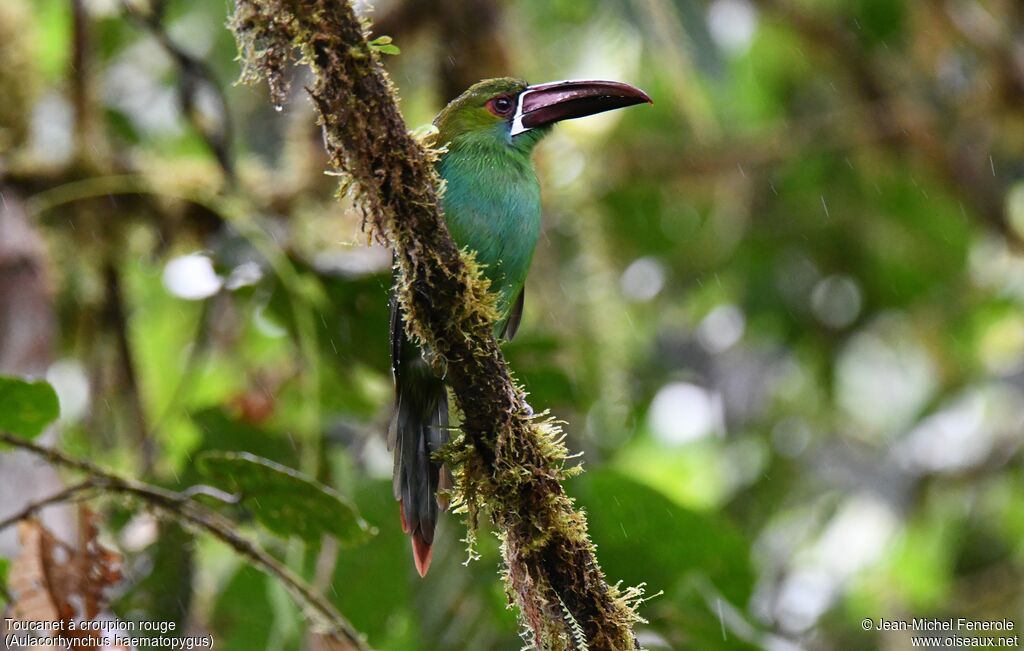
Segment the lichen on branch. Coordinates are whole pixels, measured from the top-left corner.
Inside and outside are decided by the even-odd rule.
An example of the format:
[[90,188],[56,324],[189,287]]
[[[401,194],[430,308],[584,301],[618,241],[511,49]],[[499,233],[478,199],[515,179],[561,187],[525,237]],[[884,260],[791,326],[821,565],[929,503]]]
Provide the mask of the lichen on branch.
[[471,533],[481,513],[487,513],[498,529],[506,565],[506,582],[510,599],[517,604],[533,644],[539,649],[584,649],[615,651],[639,648],[632,628],[640,619],[636,612],[639,590],[620,591],[606,581],[587,533],[586,519],[564,490],[566,449],[558,425],[546,417],[533,417],[521,388],[513,381],[493,333],[493,300],[474,260],[453,242],[443,219],[439,194],[440,181],[433,167],[438,153],[412,138],[400,115],[392,85],[368,39],[368,25],[357,17],[349,3],[335,0],[238,0],[231,24],[243,55],[243,80],[267,79],[274,103],[284,103],[289,92],[287,68],[292,62],[309,66],[314,82],[307,89],[318,111],[331,164],[349,176],[369,234],[393,248],[398,278],[395,292],[406,315],[407,329],[444,369],[462,416],[462,433],[443,453],[456,474],[455,502],[466,514]]

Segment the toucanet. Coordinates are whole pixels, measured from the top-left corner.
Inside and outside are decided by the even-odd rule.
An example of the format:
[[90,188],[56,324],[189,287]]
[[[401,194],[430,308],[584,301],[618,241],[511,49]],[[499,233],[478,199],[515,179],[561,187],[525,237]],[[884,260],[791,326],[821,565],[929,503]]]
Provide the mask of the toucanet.
[[[555,82],[531,86],[515,78],[497,78],[476,83],[446,106],[435,119],[436,143],[444,147],[436,168],[445,183],[441,206],[452,238],[459,246],[473,250],[497,299],[498,318],[493,329],[496,338],[512,339],[522,317],[525,281],[540,232],[541,212],[540,188],[530,154],[556,122],[652,101],[643,91],[621,82],[590,80]],[[443,491],[451,485],[451,474],[432,456],[448,439],[448,400],[444,380],[433,372],[416,343],[407,338],[402,311],[392,295],[391,352],[395,389],[395,407],[387,441],[394,454],[393,492],[399,503],[403,530],[411,536],[415,567],[422,577],[429,568],[438,513],[447,507]]]

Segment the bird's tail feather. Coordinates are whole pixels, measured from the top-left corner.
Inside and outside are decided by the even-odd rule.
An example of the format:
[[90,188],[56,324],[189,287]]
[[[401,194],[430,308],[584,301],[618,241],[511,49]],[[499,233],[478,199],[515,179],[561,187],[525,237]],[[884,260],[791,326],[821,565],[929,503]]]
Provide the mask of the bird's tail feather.
[[431,549],[439,510],[447,508],[447,501],[437,496],[438,488],[449,483],[446,469],[430,457],[448,440],[448,412],[447,393],[443,382],[436,378],[419,376],[400,382],[396,388],[396,402],[389,440],[394,456],[393,493],[399,502],[403,530],[411,535],[414,559],[418,573],[424,577],[429,567],[432,553]]

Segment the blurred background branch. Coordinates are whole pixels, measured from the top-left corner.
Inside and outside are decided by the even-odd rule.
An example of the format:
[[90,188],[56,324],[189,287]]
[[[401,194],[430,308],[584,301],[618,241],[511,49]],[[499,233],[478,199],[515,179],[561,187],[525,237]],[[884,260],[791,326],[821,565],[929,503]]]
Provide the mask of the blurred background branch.
[[91,463],[70,457],[56,450],[37,445],[5,432],[0,432],[0,442],[31,453],[54,465],[86,474],[87,479],[71,486],[52,496],[31,504],[13,517],[0,522],[0,530],[11,523],[33,517],[40,509],[79,497],[79,493],[92,490],[113,494],[122,494],[139,500],[163,515],[211,536],[281,583],[301,603],[313,626],[326,639],[340,639],[337,643],[359,651],[369,651],[363,636],[326,600],[273,556],[238,534],[234,523],[194,500],[195,491],[175,492],[110,473]]

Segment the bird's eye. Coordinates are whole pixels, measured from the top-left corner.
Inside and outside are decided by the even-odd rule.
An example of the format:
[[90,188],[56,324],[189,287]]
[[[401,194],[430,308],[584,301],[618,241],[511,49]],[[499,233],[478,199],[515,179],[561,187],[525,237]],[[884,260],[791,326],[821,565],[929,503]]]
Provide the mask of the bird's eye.
[[513,108],[513,102],[509,97],[501,96],[490,100],[487,104],[489,110],[496,115],[501,116],[505,116],[509,114]]

